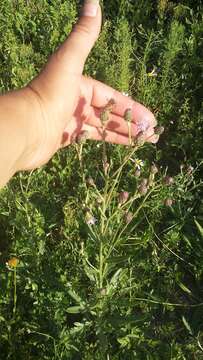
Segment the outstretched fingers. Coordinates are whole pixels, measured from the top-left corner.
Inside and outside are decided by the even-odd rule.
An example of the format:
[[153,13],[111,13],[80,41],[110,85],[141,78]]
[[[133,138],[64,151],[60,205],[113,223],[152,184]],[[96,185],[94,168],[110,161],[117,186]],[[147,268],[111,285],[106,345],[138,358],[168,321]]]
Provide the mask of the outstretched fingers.
[[[110,131],[115,132],[128,137],[130,136],[135,139],[137,135],[142,131],[138,125],[134,122],[133,121],[129,122],[128,122],[123,118],[120,116],[113,114],[115,113],[111,113],[109,114],[109,118],[105,123],[105,129]],[[88,111],[86,114],[85,118],[85,123],[91,126],[98,128],[103,128],[103,125],[101,119],[100,120],[101,114],[101,110],[96,108],[90,107],[89,107]],[[154,134],[154,130],[152,126],[150,126],[145,132],[145,139],[149,138]]]
[[100,109],[104,108],[111,99],[115,100],[115,105],[113,106],[112,113],[123,118],[125,113],[127,109],[131,109],[132,113],[132,122],[136,124],[138,131],[145,131],[149,128],[154,128],[157,124],[156,120],[153,114],[146,107],[139,103],[132,100],[130,97],[126,96],[110,87],[96,80],[90,79],[92,78],[87,78],[83,77],[83,90],[85,94],[91,94],[91,106]]
[[[87,139],[95,140],[99,141],[104,140],[107,142],[114,144],[126,145],[127,146],[131,145],[131,140],[129,136],[113,131],[107,129],[106,127],[104,131],[102,128],[98,127],[91,126],[87,124],[84,124],[82,128],[82,132],[87,132]],[[146,142],[155,143],[158,141],[159,137],[151,132],[151,134],[147,135],[145,135],[145,140]]]

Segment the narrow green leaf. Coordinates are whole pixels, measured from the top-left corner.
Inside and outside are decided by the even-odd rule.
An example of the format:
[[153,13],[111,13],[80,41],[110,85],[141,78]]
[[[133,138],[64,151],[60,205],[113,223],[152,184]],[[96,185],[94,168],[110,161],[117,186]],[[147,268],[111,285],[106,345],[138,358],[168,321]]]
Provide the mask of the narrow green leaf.
[[94,270],[95,269],[90,268],[87,264],[84,264],[84,270],[87,276],[90,280],[90,281],[95,282],[96,274]]
[[196,223],[197,229],[198,229],[201,236],[203,239],[203,228],[196,219],[195,221],[194,219],[195,225]]
[[81,305],[83,302],[80,296],[74,291],[70,289],[69,288],[68,293],[71,297],[73,299],[78,303]]
[[116,285],[120,277],[120,273],[121,274],[123,270],[121,267],[120,270],[119,268],[113,276],[112,275],[111,282],[110,280],[111,285]]
[[191,336],[192,334],[193,336],[193,332],[188,322],[184,316],[182,316],[182,320],[184,325],[189,332]]
[[84,308],[80,306],[74,306],[67,308],[66,312],[67,311],[69,313],[73,314],[77,314],[82,312]]
[[0,322],[6,322],[6,319],[2,316],[0,316]]
[[187,286],[182,283],[183,282],[178,282],[179,287],[185,292],[189,294],[189,295],[193,295],[192,294],[191,290],[186,287]]
[[188,240],[188,236],[187,238],[184,234],[183,237],[183,238],[190,248],[192,248],[192,245],[189,239]]

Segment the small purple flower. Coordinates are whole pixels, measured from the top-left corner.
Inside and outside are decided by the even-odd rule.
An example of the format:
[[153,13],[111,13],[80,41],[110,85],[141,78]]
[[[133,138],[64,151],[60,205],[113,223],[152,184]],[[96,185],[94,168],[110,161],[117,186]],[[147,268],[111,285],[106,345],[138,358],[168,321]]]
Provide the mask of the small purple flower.
[[137,122],[137,128],[138,132],[146,132],[148,130],[149,126],[149,121],[146,117],[145,119],[143,119]]

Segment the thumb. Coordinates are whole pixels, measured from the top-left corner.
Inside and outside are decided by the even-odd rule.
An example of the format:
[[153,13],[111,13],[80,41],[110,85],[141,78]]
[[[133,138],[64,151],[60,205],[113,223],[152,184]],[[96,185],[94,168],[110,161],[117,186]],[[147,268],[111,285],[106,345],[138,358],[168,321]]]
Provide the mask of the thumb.
[[[48,95],[51,92],[53,96],[53,88],[58,89],[58,94],[62,88],[63,90],[64,84],[72,84],[74,88],[75,76],[79,76],[82,74],[85,62],[93,46],[99,35],[101,27],[101,9],[99,4],[99,0],[85,0],[80,18],[67,38],[52,55],[45,66],[37,77],[32,80],[31,84],[34,89],[40,82],[41,91],[45,91]],[[50,89],[50,84],[52,84],[52,89]],[[73,79],[70,79],[72,75]]]
[[85,0],[81,15],[78,21],[67,39],[61,46],[58,50],[58,54],[60,59],[66,58],[66,64],[68,63],[69,71],[75,73],[82,73],[85,62],[93,46],[99,35],[101,27],[101,9],[99,4],[99,0]]

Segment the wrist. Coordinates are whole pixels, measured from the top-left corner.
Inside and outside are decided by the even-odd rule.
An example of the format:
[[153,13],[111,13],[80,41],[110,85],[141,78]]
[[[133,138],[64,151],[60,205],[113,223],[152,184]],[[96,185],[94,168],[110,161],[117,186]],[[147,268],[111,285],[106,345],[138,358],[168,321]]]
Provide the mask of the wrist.
[[19,149],[18,157],[15,163],[15,172],[25,170],[29,170],[29,166],[28,166],[30,159],[36,151],[38,147],[39,142],[38,137],[39,139],[39,133],[37,127],[35,114],[36,110],[36,107],[34,103],[35,100],[28,88],[26,87],[10,94],[13,97],[16,109],[16,121],[18,126],[18,130],[16,133],[18,137]]
[[1,150],[1,162],[5,165],[1,167],[4,172],[6,177],[8,172],[8,178],[15,174],[17,171],[30,169],[28,165],[34,154],[38,149],[40,140],[39,126],[37,126],[37,116],[36,112],[38,111],[35,101],[34,95],[32,95],[32,91],[26,88],[10,92],[0,97],[0,120],[1,142],[2,143]]
[[20,91],[24,94],[24,99],[26,102],[26,107],[23,118],[22,127],[26,139],[24,149],[17,163],[17,171],[22,170],[31,170],[39,167],[45,164],[60,147],[62,132],[58,125],[60,122],[55,121],[56,116],[53,112],[53,108],[49,109],[50,105],[47,100],[43,98],[36,88],[32,83]]
[[29,133],[29,125],[30,121],[28,117],[28,107],[29,109],[26,92],[23,88],[22,90],[17,91],[13,91],[1,96],[0,97],[0,186],[5,185],[9,178],[15,174],[19,170],[23,167],[23,162],[20,160],[23,159],[23,155],[28,151],[30,138]]

